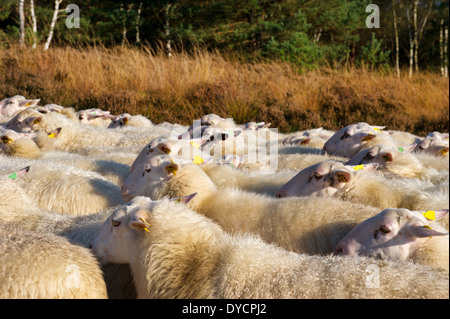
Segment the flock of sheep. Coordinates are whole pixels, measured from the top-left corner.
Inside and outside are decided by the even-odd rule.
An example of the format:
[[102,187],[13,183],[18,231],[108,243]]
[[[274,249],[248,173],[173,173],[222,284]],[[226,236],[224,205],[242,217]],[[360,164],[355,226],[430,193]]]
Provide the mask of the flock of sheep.
[[116,116],[100,109],[76,110],[54,104],[39,106],[39,100],[30,100],[18,95],[0,101],[0,183],[2,190],[0,201],[0,298],[342,298],[449,298],[449,246],[448,223],[449,193],[449,133],[432,132],[424,137],[362,123],[352,124],[336,132],[318,128],[291,134],[281,134],[264,122],[239,125],[232,119],[210,114],[194,121],[191,127],[164,122],[157,125],[141,115],[123,114]]

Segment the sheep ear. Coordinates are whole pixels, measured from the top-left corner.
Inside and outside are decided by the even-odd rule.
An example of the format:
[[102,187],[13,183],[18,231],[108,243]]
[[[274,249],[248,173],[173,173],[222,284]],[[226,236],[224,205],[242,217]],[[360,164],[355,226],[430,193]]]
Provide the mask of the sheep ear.
[[448,209],[442,209],[444,210],[428,211],[416,211],[413,213],[422,214],[427,220],[434,221],[439,220],[448,215],[449,211]]
[[271,123],[267,123],[263,125],[262,128],[269,128],[271,125]]
[[338,182],[341,183],[348,183],[351,179],[351,174],[345,171],[339,171],[335,173],[335,177]]
[[420,238],[438,236],[446,236],[450,234],[447,232],[443,232],[436,230],[432,229],[429,225],[422,225],[414,224],[416,225],[411,225],[408,229],[409,232],[412,236]]
[[371,134],[362,134],[361,139],[361,141],[367,141],[367,142],[377,137],[375,136],[377,135]]
[[60,128],[62,127],[58,128],[50,132],[48,135],[49,138],[56,138],[59,134],[60,133],[62,128]]
[[24,107],[31,107],[37,105],[40,101],[40,99],[36,99],[34,100],[23,100],[19,102],[19,106]]
[[305,145],[309,144],[310,140],[310,138],[305,138],[300,141],[300,145]]
[[369,172],[374,170],[379,167],[379,164],[375,163],[367,163],[369,164],[351,165],[345,165],[351,167],[354,171],[358,171],[361,170],[365,172]]
[[432,141],[428,138],[426,138],[420,142],[419,145],[421,147],[424,149],[428,148],[430,146],[431,142]]
[[167,143],[159,143],[157,147],[160,151],[161,152],[165,154],[169,154],[171,153],[171,149]]
[[398,148],[398,150],[402,153],[409,153],[413,151],[417,145],[417,143],[414,143],[407,146],[401,147]]
[[42,117],[33,117],[30,122],[33,124],[38,124],[42,121]]
[[449,152],[449,147],[443,147],[439,150],[439,154],[443,156]]
[[9,175],[8,177],[11,179],[16,180],[16,179],[21,177],[23,176],[29,171],[30,167],[31,166],[28,166],[20,170],[19,171]]
[[383,154],[382,157],[385,162],[392,162],[393,160],[393,156],[391,152],[387,152]]
[[172,175],[176,176],[176,173],[179,169],[179,165],[175,163],[171,163],[164,166],[164,170],[167,175]]
[[375,131],[379,131],[384,129],[386,127],[384,126],[371,126]]
[[173,202],[181,203],[186,204],[194,198],[197,193],[194,193],[187,196],[186,196],[175,198],[169,199]]
[[2,143],[6,144],[10,144],[14,143],[14,140],[6,135],[2,136],[1,139]]
[[149,220],[149,216],[147,211],[140,210],[133,214],[132,218],[131,219],[128,224],[129,227],[134,230],[139,231],[144,230],[148,232],[149,232],[149,227],[151,227],[151,226],[148,221]]

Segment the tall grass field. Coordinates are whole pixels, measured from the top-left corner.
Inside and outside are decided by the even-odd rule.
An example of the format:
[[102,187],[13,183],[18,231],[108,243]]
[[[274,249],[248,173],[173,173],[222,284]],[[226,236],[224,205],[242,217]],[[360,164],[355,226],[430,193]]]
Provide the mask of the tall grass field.
[[371,71],[364,68],[331,69],[327,68],[305,72],[287,63],[244,63],[230,56],[199,49],[193,53],[175,53],[170,59],[162,52],[155,52],[147,48],[117,47],[110,49],[99,47],[69,48],[53,48],[48,51],[17,47],[0,50],[0,99],[19,94],[29,98],[41,98],[41,104],[54,103],[77,109],[98,108],[109,110],[113,114],[127,113],[144,115],[157,124],[165,121],[187,125],[204,114],[215,113],[223,117],[233,117],[238,124],[250,121],[266,121],[284,133],[319,127],[336,130],[353,123],[363,121],[373,125],[384,125],[387,129],[406,131],[423,136],[432,131],[448,131],[449,117],[449,81],[438,74],[422,72],[409,78],[406,71],[399,79],[394,73]]

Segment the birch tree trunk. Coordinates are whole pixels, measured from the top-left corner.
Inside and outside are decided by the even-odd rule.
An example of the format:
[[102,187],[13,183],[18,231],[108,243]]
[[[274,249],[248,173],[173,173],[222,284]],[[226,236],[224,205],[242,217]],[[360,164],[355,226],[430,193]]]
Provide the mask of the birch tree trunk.
[[25,24],[24,5],[24,0],[19,0],[19,7],[20,31],[20,35],[19,44],[22,46],[26,45],[25,44]]
[[411,79],[413,72],[413,65],[414,47],[414,43],[412,34],[411,30],[410,15],[410,9],[408,5],[406,5],[406,6],[407,26],[409,39],[409,45],[410,43],[409,50],[409,76]]
[[396,59],[395,57],[396,63],[396,71],[397,77],[400,77],[399,57],[399,38],[398,34],[397,17],[396,13],[395,0],[392,0],[393,15],[394,33],[395,37],[395,41]]
[[415,0],[414,2],[413,13],[413,17],[414,37],[414,65],[416,73],[418,73],[418,27],[417,20],[418,0]]
[[171,5],[169,1],[167,3],[165,15],[165,25],[166,45],[166,52],[168,57],[171,58],[172,56],[172,52],[170,34],[170,11]]
[[137,12],[136,23],[135,28],[136,26],[136,43],[140,43],[140,22],[141,14],[142,10],[143,2],[140,2],[139,5]]
[[444,75],[447,79],[448,75],[448,26],[447,24],[444,28]]
[[125,45],[126,39],[127,30],[126,27],[126,14],[124,12],[124,6],[122,2],[120,5],[120,10],[122,14],[122,41],[121,46],[123,47]]
[[30,0],[30,10],[32,22],[33,39],[33,43],[32,48],[35,49],[37,45],[37,22],[35,14],[34,5],[34,0]]
[[440,22],[440,33],[439,38],[440,64],[440,70],[441,76],[444,76],[444,19],[442,18]]
[[53,36],[54,30],[57,20],[59,11],[59,7],[62,1],[63,0],[55,0],[55,4],[54,11],[52,19],[48,36],[44,46],[44,50],[48,50]]

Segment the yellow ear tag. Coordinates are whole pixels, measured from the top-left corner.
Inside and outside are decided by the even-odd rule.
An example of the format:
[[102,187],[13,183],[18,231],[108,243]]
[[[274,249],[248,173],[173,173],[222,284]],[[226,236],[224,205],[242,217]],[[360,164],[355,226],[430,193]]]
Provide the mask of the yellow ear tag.
[[441,149],[440,152],[440,153],[443,157],[448,151],[445,149]]
[[429,225],[424,225],[422,226],[423,228],[432,229]]
[[47,135],[49,136],[47,137],[51,138],[55,138],[57,136],[53,133],[51,133]]
[[380,131],[380,129],[378,128],[372,128],[376,131]]
[[196,164],[200,164],[204,161],[203,160],[199,155],[196,155],[193,160],[193,163]]
[[342,175],[339,175],[338,177],[338,181],[341,183],[347,183],[347,182],[346,178]]
[[2,137],[3,144],[4,143],[12,144],[14,141],[10,138],[6,136]]
[[364,168],[364,165],[362,164],[358,165],[357,165],[352,168],[356,171],[360,170]]
[[194,147],[198,149],[199,149],[201,145],[200,144],[193,141],[191,141],[190,144]]
[[436,219],[435,215],[435,211],[425,211],[427,212],[423,213],[424,217],[428,219],[429,220],[434,220]]
[[26,105],[27,107],[31,105],[31,102],[27,102]]
[[[150,227],[151,227],[151,224],[147,223],[143,218],[140,218],[141,221]],[[143,229],[148,232],[149,232],[148,228],[146,227],[143,228]]]

